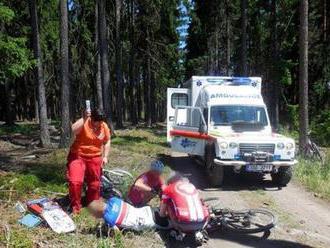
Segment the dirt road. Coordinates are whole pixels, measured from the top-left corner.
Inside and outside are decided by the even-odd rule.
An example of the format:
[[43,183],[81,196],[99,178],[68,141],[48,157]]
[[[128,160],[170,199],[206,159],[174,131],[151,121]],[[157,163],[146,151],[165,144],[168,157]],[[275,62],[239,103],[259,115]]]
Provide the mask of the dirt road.
[[241,235],[226,233],[220,233],[213,235],[205,247],[273,247],[330,247],[330,204],[323,202],[318,199],[311,193],[307,192],[301,187],[293,183],[284,188],[276,188],[267,177],[259,180],[254,179],[247,180],[237,175],[230,175],[226,176],[226,181],[223,187],[219,189],[210,189],[207,185],[207,178],[201,166],[191,159],[183,154],[176,153],[172,153],[169,159],[174,169],[179,171],[186,175],[201,191],[202,197],[216,196],[220,198],[224,207],[229,207],[235,209],[240,209],[250,207],[259,207],[268,208],[278,216],[278,223],[268,239],[264,240],[260,238],[263,235]]

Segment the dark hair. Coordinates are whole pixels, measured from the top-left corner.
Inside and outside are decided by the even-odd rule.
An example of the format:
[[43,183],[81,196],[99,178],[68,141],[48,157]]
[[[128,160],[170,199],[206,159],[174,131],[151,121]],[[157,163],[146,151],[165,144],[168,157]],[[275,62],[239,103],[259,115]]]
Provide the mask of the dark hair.
[[91,120],[94,121],[105,121],[105,115],[103,111],[104,110],[102,110],[98,108],[94,109],[93,109],[91,113]]

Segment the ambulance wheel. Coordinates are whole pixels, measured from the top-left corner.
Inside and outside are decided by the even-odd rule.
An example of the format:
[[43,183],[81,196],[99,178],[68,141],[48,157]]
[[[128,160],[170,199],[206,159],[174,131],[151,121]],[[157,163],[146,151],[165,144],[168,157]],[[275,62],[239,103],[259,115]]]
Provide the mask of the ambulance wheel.
[[207,171],[208,178],[212,187],[218,187],[222,185],[224,177],[224,167],[220,165],[216,165],[214,162],[215,154],[215,150],[214,145],[210,145],[207,145],[205,152],[205,164]]
[[218,187],[222,185],[223,184],[224,176],[224,167],[220,165],[215,165],[215,164],[209,168],[208,169],[208,177],[210,181],[210,185],[213,187]]
[[271,174],[272,180],[276,185],[281,186],[285,186],[289,183],[291,179],[293,174],[292,167],[280,167],[277,173],[273,173]]

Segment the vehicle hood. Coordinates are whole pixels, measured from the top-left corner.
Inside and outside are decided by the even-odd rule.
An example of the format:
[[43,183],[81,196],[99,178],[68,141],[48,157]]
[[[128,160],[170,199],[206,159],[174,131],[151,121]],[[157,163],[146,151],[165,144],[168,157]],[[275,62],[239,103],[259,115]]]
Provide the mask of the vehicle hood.
[[268,142],[272,141],[272,142],[289,140],[289,138],[277,133],[268,132],[264,131],[258,132],[223,132],[219,130],[213,130],[209,132],[209,135],[217,139],[223,139],[235,141],[234,140],[241,142],[263,142],[267,141]]

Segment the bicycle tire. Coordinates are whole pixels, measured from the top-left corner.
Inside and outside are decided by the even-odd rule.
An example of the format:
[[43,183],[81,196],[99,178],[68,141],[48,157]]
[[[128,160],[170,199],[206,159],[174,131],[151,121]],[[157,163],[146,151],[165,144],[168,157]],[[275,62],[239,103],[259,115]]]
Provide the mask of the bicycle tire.
[[109,170],[107,169],[103,169],[102,174],[106,177],[115,185],[120,185],[124,184],[126,180],[133,180],[133,178],[132,174],[127,171],[120,169],[113,169]]
[[[276,218],[274,214],[267,210],[261,209],[247,209],[249,210],[236,211],[232,211],[228,214],[232,216],[225,216],[222,220],[222,222],[223,228],[233,232],[240,233],[248,234],[264,232],[268,231],[276,225]],[[247,218],[247,215],[252,216],[257,214],[260,214],[264,216],[267,216],[270,220],[265,225],[261,224],[251,223],[258,227],[252,228],[250,228],[250,225],[245,224],[241,222],[241,218]],[[238,216],[239,221],[235,220],[236,217],[236,220]]]
[[113,174],[119,176],[127,176],[131,178],[132,180],[133,178],[133,177],[131,173],[125,170],[117,168],[113,169],[111,169],[109,170],[105,169],[103,170],[111,174]]
[[320,148],[315,144],[317,143],[313,142],[311,144],[311,148],[316,157],[321,161],[322,164],[324,160],[324,159],[321,153]]

